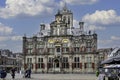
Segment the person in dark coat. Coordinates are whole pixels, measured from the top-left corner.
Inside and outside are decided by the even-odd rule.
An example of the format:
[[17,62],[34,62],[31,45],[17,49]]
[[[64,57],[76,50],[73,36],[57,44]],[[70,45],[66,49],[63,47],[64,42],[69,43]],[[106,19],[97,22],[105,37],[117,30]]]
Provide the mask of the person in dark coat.
[[31,69],[30,68],[26,70],[25,73],[25,78],[31,78]]
[[15,70],[16,72],[15,68],[12,68],[11,70],[11,74],[13,80],[15,77]]
[[7,72],[3,69],[1,70],[0,71],[0,78],[2,78],[4,80],[5,76],[6,78]]
[[28,73],[27,75],[28,70],[25,70],[24,77],[27,78],[28,77]]
[[28,72],[28,78],[31,78],[31,69],[29,67],[27,74]]

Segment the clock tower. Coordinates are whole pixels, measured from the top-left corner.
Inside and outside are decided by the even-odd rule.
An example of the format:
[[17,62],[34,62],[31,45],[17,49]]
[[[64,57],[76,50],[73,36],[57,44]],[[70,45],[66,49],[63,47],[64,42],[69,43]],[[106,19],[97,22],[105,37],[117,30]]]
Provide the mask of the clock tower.
[[66,21],[63,21],[62,17],[63,15],[59,9],[57,13],[55,16],[55,21],[53,21],[50,25],[50,31],[51,35],[57,35],[58,36],[63,35],[67,35],[67,23],[64,22]]
[[62,15],[59,10],[58,12],[55,16],[55,19],[57,23],[61,23],[59,22],[62,21]]

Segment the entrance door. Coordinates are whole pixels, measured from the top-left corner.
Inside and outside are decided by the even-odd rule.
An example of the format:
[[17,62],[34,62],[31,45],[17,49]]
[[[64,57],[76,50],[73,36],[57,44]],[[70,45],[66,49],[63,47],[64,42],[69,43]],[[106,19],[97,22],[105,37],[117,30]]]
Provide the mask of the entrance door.
[[56,72],[60,72],[60,63],[58,59],[55,59],[54,62],[54,71]]

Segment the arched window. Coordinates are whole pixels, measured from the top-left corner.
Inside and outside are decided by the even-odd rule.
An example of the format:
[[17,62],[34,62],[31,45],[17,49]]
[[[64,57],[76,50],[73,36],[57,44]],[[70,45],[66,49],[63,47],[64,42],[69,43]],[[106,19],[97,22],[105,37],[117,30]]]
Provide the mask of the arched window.
[[66,17],[64,16],[63,18],[63,22],[65,22],[66,21]]
[[70,24],[70,17],[68,17],[68,24]]

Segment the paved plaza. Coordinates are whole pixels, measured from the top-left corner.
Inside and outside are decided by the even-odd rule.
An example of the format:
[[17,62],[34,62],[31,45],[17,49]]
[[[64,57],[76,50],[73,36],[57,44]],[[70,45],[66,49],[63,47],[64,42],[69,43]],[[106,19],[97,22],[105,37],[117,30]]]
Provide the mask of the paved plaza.
[[[16,80],[95,80],[98,78],[94,75],[96,74],[33,74],[31,75],[31,79],[27,78],[23,78],[23,74],[16,74],[15,79]],[[6,80],[12,80],[11,77],[11,75],[9,74],[7,74]]]

